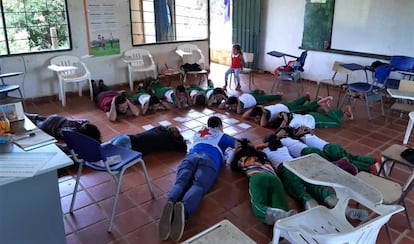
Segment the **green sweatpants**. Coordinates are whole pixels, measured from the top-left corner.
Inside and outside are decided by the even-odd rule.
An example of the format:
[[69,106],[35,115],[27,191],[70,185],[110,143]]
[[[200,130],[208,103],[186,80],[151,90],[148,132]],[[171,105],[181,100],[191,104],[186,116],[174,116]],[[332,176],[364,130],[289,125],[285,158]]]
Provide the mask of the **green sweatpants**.
[[354,155],[345,150],[341,145],[337,144],[326,144],[323,149],[323,152],[316,148],[310,147],[304,148],[301,153],[302,156],[307,155],[312,153],[316,153],[329,161],[333,162],[345,157],[350,161],[350,163],[357,167],[358,171],[364,171],[369,172],[369,167],[376,162],[374,157],[359,155]]
[[281,209],[287,211],[288,209],[288,205],[283,185],[278,176],[272,174],[264,173],[256,173],[249,178],[249,191],[251,199],[251,204],[254,215],[258,218],[261,222],[266,223],[265,219],[266,211],[269,207]]
[[340,109],[333,109],[335,110],[331,110],[327,113],[325,114],[314,112],[307,113],[314,117],[315,121],[315,127],[318,128],[331,128],[338,127],[342,125],[342,121],[344,114],[344,112]]
[[323,186],[311,184],[303,181],[297,176],[282,165],[280,165],[277,170],[277,173],[281,180],[283,182],[287,192],[294,198],[299,201],[303,204],[307,201],[313,198],[319,202],[323,203],[326,198],[327,197],[335,194],[330,188]]
[[173,87],[167,86],[164,85],[159,82],[154,82],[151,84],[151,88],[154,92],[154,95],[158,97],[160,99],[165,99],[165,93],[169,90],[175,89]]
[[292,113],[305,114],[307,113],[316,111],[319,106],[317,102],[318,101],[313,101],[306,103],[307,99],[305,96],[301,96],[292,101],[288,102],[289,101],[282,101],[281,104],[283,104],[287,106]]
[[280,100],[281,98],[281,96],[279,95],[261,95],[258,90],[254,90],[249,93],[256,99],[257,106],[258,105],[265,104],[276,100]]

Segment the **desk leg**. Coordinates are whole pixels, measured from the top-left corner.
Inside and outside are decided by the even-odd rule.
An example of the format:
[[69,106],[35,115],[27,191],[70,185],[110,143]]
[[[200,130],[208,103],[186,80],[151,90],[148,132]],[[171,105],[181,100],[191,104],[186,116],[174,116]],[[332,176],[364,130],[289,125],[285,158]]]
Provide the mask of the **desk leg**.
[[58,186],[57,171],[53,171],[2,186],[0,186],[0,243],[54,243],[66,243],[64,228],[62,211]]

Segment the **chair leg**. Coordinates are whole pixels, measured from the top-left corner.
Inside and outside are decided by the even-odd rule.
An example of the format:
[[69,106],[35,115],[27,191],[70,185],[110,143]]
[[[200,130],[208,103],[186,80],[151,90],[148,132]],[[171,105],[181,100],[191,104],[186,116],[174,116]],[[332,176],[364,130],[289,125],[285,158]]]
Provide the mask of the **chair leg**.
[[251,85],[254,85],[253,74],[253,72],[250,72],[249,77],[249,90],[251,90]]
[[128,76],[129,80],[129,82],[131,93],[133,90],[133,85],[132,76],[132,72],[129,68],[129,78]]
[[124,167],[121,171],[117,177],[116,184],[117,182],[116,190],[114,198],[114,200],[111,213],[109,226],[107,232],[111,232],[113,224],[113,221],[115,214],[118,201],[120,189],[123,177],[123,175],[125,171],[128,167]]
[[90,77],[88,81],[89,83],[90,96],[92,102],[94,98],[93,95],[93,89],[91,80]]
[[365,101],[366,106],[368,117],[368,119],[371,120],[371,115],[370,111],[368,98],[366,96]]
[[60,95],[62,106],[65,107],[66,105],[66,100],[65,89],[65,85],[64,81],[60,81]]
[[320,82],[318,82],[317,85],[317,89],[315,97],[316,100],[317,98],[319,93],[320,87]]
[[[271,92],[273,92],[275,86],[277,81],[278,81],[277,78],[277,74],[274,79],[273,86],[272,84]],[[278,85],[277,87],[279,87]]]
[[387,236],[389,240],[390,244],[394,243],[393,242],[390,229],[388,223],[385,223],[386,233],[387,231]]
[[143,159],[140,159],[139,161],[142,167],[146,181],[148,188],[152,198],[153,200],[155,197],[153,191],[151,182],[149,178],[148,173],[146,168],[145,163]]
[[411,118],[410,116],[408,123],[404,137],[403,142],[403,144],[407,144],[414,124],[414,122]]
[[70,213],[73,213],[73,211],[75,200],[77,195],[78,185],[79,187],[79,182],[81,175],[83,167],[83,163],[79,163],[77,175],[73,193],[71,202],[70,209],[69,208]]

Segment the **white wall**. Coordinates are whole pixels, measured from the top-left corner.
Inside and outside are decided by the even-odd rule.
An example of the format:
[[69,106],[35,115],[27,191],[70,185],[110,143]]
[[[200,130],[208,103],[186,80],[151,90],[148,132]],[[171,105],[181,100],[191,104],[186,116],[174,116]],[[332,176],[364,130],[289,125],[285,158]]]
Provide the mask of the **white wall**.
[[[262,17],[260,51],[264,55],[259,58],[259,68],[268,71],[272,71],[277,67],[284,64],[282,58],[276,58],[265,54],[270,51],[275,50],[298,56],[303,50],[299,49],[302,40],[305,0],[292,0],[288,1],[282,0],[267,0],[263,1],[261,19]],[[327,78],[332,76],[331,68],[332,64],[335,60],[352,63],[358,63],[364,65],[368,65],[378,59],[367,58],[355,56],[313,51],[309,51],[305,65],[305,71],[303,74],[304,79],[317,80]],[[351,80],[365,80],[364,72],[353,72]],[[398,34],[395,38],[400,38]],[[409,46],[404,50],[409,50]]]
[[[47,68],[52,57],[65,54],[75,55],[80,57],[88,54],[88,48],[85,17],[83,5],[83,0],[69,0],[68,3],[69,16],[71,28],[72,42],[73,50],[66,52],[57,52],[41,54],[24,55],[0,58],[0,64],[3,72],[24,71],[26,75],[7,79],[6,82],[10,84],[18,84],[22,86],[25,98],[30,98],[54,95],[58,95],[58,85],[56,75]],[[88,58],[84,60],[92,74],[92,78],[97,80],[102,79],[109,85],[128,82],[128,75],[127,66],[121,59],[123,51],[132,48],[130,29],[130,25],[129,0],[117,0],[116,11],[118,17],[117,22],[120,36],[121,54],[112,56]],[[154,56],[161,55],[168,55],[168,65],[174,69],[179,63],[179,56],[174,52],[178,43],[173,44],[153,45],[141,46],[150,51]],[[208,41],[195,42],[202,50],[207,60],[208,58]],[[71,89],[70,85],[67,85],[69,91]],[[140,77],[134,77],[139,79]]]

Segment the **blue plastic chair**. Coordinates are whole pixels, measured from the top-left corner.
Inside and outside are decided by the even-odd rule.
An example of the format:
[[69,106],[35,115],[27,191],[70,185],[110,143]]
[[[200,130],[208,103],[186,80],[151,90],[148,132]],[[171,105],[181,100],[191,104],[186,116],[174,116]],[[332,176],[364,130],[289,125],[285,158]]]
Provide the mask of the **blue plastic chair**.
[[342,107],[347,99],[360,97],[365,99],[366,106],[369,120],[371,120],[370,106],[373,102],[380,101],[381,103],[381,114],[384,115],[384,110],[382,97],[383,93],[387,86],[388,78],[392,69],[392,66],[388,64],[384,64],[376,68],[373,73],[372,81],[371,83],[367,82],[360,82],[352,83],[348,84],[348,88],[343,100]]
[[105,171],[114,177],[117,184],[108,230],[108,232],[111,232],[115,211],[117,206],[120,189],[124,173],[128,168],[138,163],[140,163],[142,167],[151,197],[154,199],[154,195],[149,177],[146,168],[145,163],[140,152],[110,144],[101,144],[94,139],[74,131],[63,131],[62,133],[66,144],[71,153],[73,158],[79,165],[77,176],[70,208],[70,212],[73,213],[74,204],[83,167],[84,164],[93,169],[99,171]]
[[[303,92],[304,87],[303,86],[303,81],[302,84],[302,92],[299,88],[297,82],[299,80],[301,80],[301,73],[304,72],[304,67],[307,56],[307,50],[306,50],[301,53],[301,55],[295,60],[297,61],[295,66],[293,66],[293,70],[288,71],[280,70],[276,76],[272,87],[271,92],[273,92],[274,87],[278,80],[277,90],[278,89],[279,91],[280,82],[283,81],[291,81],[295,82],[298,93],[298,94],[302,94],[300,93]],[[287,55],[282,55],[285,60],[285,66],[287,65],[285,57]]]
[[[391,56],[390,61],[390,65],[392,66],[393,70],[393,71],[397,71],[414,72],[414,59],[413,57],[394,55],[396,56]],[[387,84],[387,88],[396,89],[398,89],[400,81],[400,79],[388,79]],[[407,75],[403,74],[402,79],[406,78],[411,79],[411,75]]]

